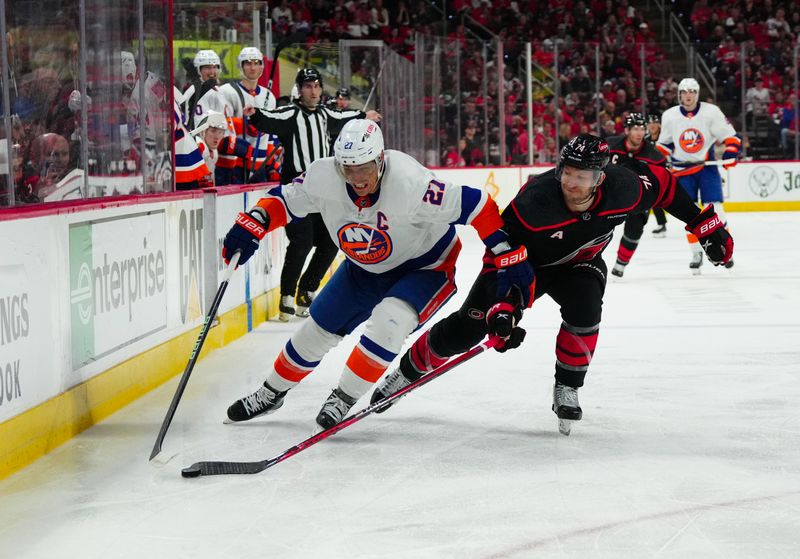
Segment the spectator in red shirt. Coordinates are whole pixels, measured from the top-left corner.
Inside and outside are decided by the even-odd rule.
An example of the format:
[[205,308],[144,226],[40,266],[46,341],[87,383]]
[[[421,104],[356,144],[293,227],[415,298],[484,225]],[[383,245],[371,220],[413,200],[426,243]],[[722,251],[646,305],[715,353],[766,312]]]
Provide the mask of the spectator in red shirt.
[[761,69],[760,75],[764,80],[764,84],[766,88],[775,91],[782,88],[783,81],[781,76],[775,72],[772,64],[766,63]]

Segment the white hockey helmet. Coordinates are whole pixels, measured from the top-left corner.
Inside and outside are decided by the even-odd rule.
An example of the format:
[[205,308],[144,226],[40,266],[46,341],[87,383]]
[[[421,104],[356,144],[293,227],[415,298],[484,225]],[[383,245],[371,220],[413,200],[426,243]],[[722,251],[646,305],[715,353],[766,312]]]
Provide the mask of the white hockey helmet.
[[699,94],[700,89],[699,84],[694,78],[684,78],[679,82],[678,87],[678,92],[685,91],[693,91]]
[[193,63],[199,73],[200,68],[204,66],[215,65],[219,68],[221,68],[221,62],[219,57],[215,51],[211,50],[201,50],[196,53]]
[[337,165],[344,166],[357,166],[373,161],[378,165],[379,175],[382,171],[382,167],[384,144],[382,133],[378,125],[373,121],[366,119],[355,119],[346,123],[338,136],[334,145],[334,154]]
[[263,63],[263,55],[261,51],[256,47],[244,47],[236,58],[240,67],[246,61],[251,60],[255,60],[259,61]]
[[216,128],[226,130],[228,130],[228,123],[224,114],[217,111],[209,110],[208,114],[202,117],[198,125],[191,133],[193,135],[199,134],[209,128]]

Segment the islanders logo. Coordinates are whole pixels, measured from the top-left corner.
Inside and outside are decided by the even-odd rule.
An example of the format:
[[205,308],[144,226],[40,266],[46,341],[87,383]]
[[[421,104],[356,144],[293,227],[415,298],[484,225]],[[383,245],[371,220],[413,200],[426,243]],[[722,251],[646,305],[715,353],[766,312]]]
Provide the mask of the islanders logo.
[[376,264],[387,259],[392,251],[392,241],[386,231],[382,231],[365,224],[349,223],[340,228],[337,234],[341,250],[351,259],[362,264]]
[[698,153],[704,146],[704,136],[699,130],[692,128],[688,128],[682,132],[679,138],[679,143],[682,149],[687,153]]

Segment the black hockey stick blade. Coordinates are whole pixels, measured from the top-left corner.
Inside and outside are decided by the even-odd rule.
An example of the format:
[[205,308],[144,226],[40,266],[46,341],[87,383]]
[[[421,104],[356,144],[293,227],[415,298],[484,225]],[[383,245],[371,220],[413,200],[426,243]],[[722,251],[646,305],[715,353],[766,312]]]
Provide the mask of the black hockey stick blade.
[[272,458],[260,461],[250,462],[209,461],[197,462],[182,470],[182,477],[189,478],[216,475],[251,474],[257,474],[295,455],[313,445],[356,423],[365,417],[388,406],[398,399],[415,389],[426,384],[462,363],[495,346],[495,340],[490,339],[477,345],[465,353],[454,358],[390,396],[367,407],[337,424],[312,436]]
[[228,266],[224,272],[223,277],[211,306],[207,314],[199,336],[195,344],[187,364],[183,372],[177,388],[163,421],[150,456],[151,462],[161,451],[163,442],[196,362],[219,307],[233,271],[237,265],[241,254],[238,250],[232,257]]

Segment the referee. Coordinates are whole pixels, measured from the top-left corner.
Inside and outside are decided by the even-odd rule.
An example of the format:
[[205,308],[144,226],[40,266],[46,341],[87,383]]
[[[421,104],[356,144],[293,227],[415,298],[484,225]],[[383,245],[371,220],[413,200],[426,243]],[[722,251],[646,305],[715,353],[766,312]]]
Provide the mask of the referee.
[[[300,96],[287,106],[267,111],[248,108],[244,112],[254,127],[263,132],[276,135],[285,150],[280,183],[287,185],[304,172],[314,160],[329,156],[331,137],[335,137],[347,121],[360,118],[368,118],[377,122],[381,119],[380,114],[374,111],[347,110],[343,111],[325,107],[320,104],[322,92],[322,77],[315,68],[303,68],[298,71],[295,82]],[[287,224],[285,228],[289,242],[281,275],[280,320],[287,321],[295,312],[295,293],[298,316],[307,317],[313,294],[319,287],[322,277],[331,264],[338,250],[317,212],[304,219]],[[306,270],[301,276],[307,257],[313,247],[317,247]]]

